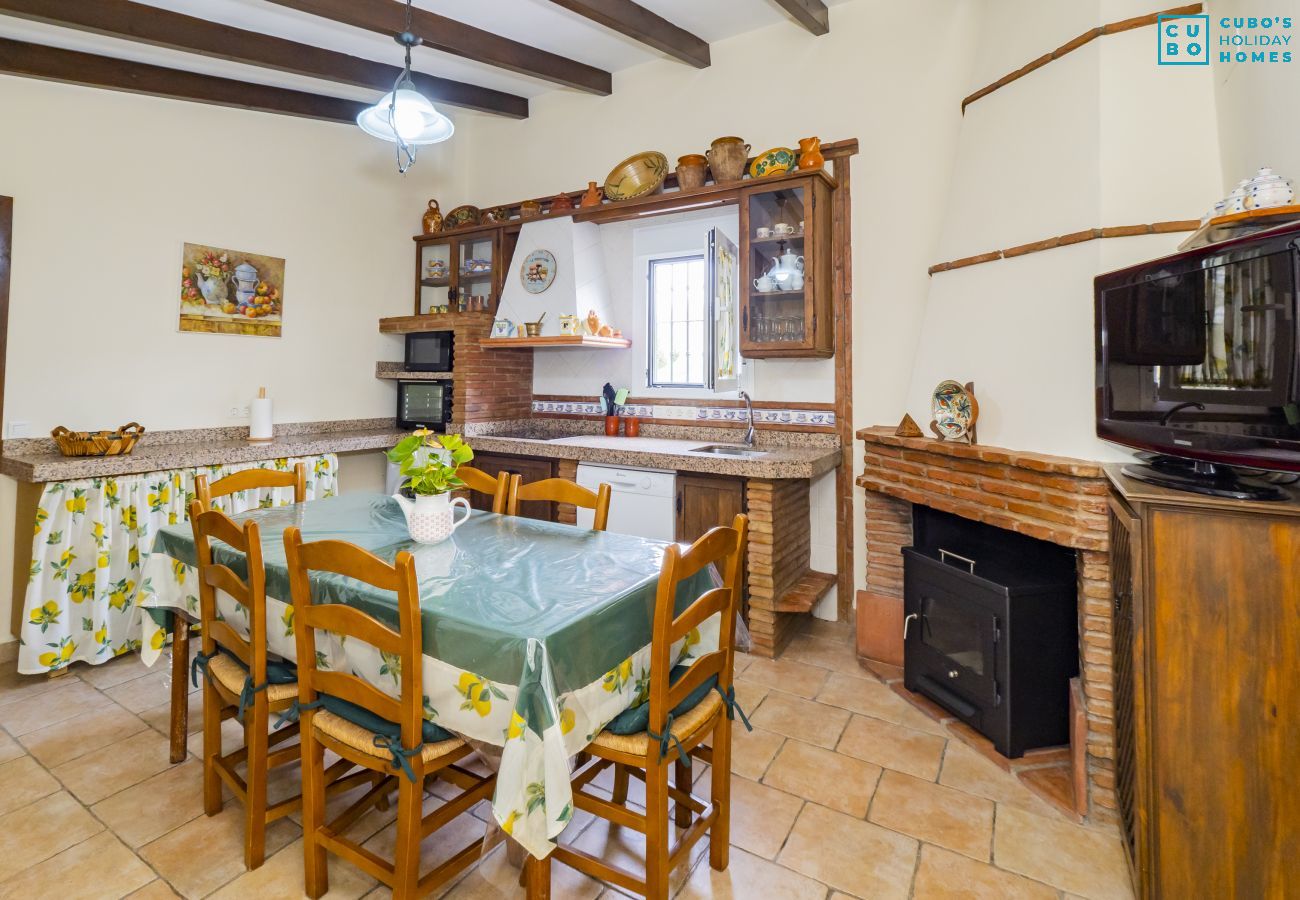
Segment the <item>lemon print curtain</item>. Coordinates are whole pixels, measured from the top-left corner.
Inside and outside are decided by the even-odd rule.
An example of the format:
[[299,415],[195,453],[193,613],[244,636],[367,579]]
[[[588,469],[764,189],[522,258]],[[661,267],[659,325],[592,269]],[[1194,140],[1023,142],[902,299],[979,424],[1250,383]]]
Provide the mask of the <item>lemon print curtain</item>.
[[[38,506],[26,593],[19,656],[19,672],[30,674],[54,671],[79,660],[96,665],[141,647],[141,613],[136,598],[149,583],[145,571],[155,535],[163,526],[185,523],[196,474],[205,474],[212,480],[249,468],[291,469],[298,462],[306,463],[308,498],[332,496],[336,489],[337,457],[328,455],[50,483],[45,485]],[[214,502],[214,506],[233,512],[293,503],[293,488],[249,490]],[[193,583],[193,570],[178,563],[172,569],[172,577]],[[150,639],[161,640],[162,631],[154,630]]]

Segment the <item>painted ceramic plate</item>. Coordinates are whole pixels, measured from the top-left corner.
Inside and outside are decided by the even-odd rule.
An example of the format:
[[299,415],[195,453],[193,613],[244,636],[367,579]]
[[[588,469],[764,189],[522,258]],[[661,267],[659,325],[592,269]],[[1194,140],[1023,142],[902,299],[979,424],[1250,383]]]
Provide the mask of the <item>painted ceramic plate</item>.
[[972,399],[961,384],[952,380],[945,380],[936,387],[932,397],[932,418],[936,429],[948,440],[960,439],[966,436],[974,419]]
[[621,162],[611,170],[604,184],[604,197],[613,202],[626,200],[653,193],[661,189],[669,170],[667,158],[662,153],[655,151],[647,151],[633,156]]
[[777,146],[755,157],[749,168],[749,172],[752,178],[758,178],[783,174],[789,171],[796,163],[797,157],[792,149]]
[[469,205],[464,205],[455,208],[446,215],[444,222],[444,229],[452,229],[478,225],[480,221],[480,210],[476,207]]
[[550,287],[554,281],[556,273],[556,259],[550,251],[544,250],[535,250],[526,257],[520,269],[520,275],[523,287],[528,292],[534,294],[542,293]]

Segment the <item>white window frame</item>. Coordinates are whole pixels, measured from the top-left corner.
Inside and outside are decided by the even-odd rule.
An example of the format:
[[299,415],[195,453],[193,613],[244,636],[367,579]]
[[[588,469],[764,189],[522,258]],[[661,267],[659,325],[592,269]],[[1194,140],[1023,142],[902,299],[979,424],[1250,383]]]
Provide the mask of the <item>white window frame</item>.
[[700,351],[704,356],[701,382],[654,382],[655,339],[656,327],[655,315],[654,278],[657,266],[679,263],[699,262],[704,269],[707,280],[707,254],[703,252],[655,255],[647,259],[645,277],[645,314],[644,319],[647,331],[645,380],[647,389],[675,391],[703,391],[711,393],[708,384],[708,368],[712,362],[713,323],[707,307],[707,284],[702,285],[706,295],[706,307],[703,319],[704,335]]

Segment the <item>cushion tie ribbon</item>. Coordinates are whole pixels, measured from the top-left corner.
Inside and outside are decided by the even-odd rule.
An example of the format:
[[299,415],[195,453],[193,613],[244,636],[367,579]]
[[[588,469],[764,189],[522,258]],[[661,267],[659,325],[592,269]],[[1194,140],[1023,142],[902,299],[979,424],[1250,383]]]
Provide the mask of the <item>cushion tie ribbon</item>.
[[681,763],[685,764],[689,763],[689,757],[679,739],[671,730],[674,719],[673,713],[669,713],[666,718],[663,734],[658,734],[647,728],[647,735],[652,739],[659,742],[659,759],[663,760],[668,754],[670,745],[675,745],[674,749]]
[[720,685],[715,684],[714,689],[721,697],[727,708],[727,713],[728,719],[734,720],[736,715],[739,714],[741,720],[747,730],[752,732],[753,728],[745,713],[736,700],[734,686],[729,686],[724,693]]
[[286,725],[298,722],[302,711],[321,708],[323,704],[320,699],[306,703],[301,703],[299,699],[294,699],[288,709],[278,716],[273,729],[277,730]]
[[218,649],[209,654],[205,654],[201,652],[197,652],[191,663],[191,682],[194,687],[198,687],[198,674],[201,671],[205,677],[211,680],[211,676],[209,670],[209,664],[211,660],[217,656],[220,650]]
[[400,736],[391,738],[385,735],[375,734],[373,740],[374,746],[388,751],[392,757],[392,768],[396,771],[400,769],[411,782],[417,781],[414,771],[409,762],[410,758],[421,754],[424,746],[423,741],[409,749],[402,748]]

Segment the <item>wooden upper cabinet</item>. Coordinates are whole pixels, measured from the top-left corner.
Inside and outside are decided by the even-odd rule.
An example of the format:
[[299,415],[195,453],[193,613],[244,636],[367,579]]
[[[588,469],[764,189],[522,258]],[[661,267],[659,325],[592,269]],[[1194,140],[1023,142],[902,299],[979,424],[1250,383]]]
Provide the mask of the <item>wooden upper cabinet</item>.
[[[740,197],[741,354],[748,358],[791,357],[829,358],[833,355],[832,293],[834,288],[831,254],[831,182],[818,171],[802,178],[765,186],[762,180],[747,182]],[[781,276],[766,290],[769,285],[761,280],[776,268]],[[796,277],[784,277],[801,266],[802,286]]]
[[[501,227],[482,228],[416,237],[415,315],[423,315],[435,311],[436,307],[446,305],[449,311],[457,311],[460,299],[486,298],[489,312],[495,312],[504,278],[503,272],[510,260],[504,258]],[[441,268],[431,268],[431,264],[441,264]]]

